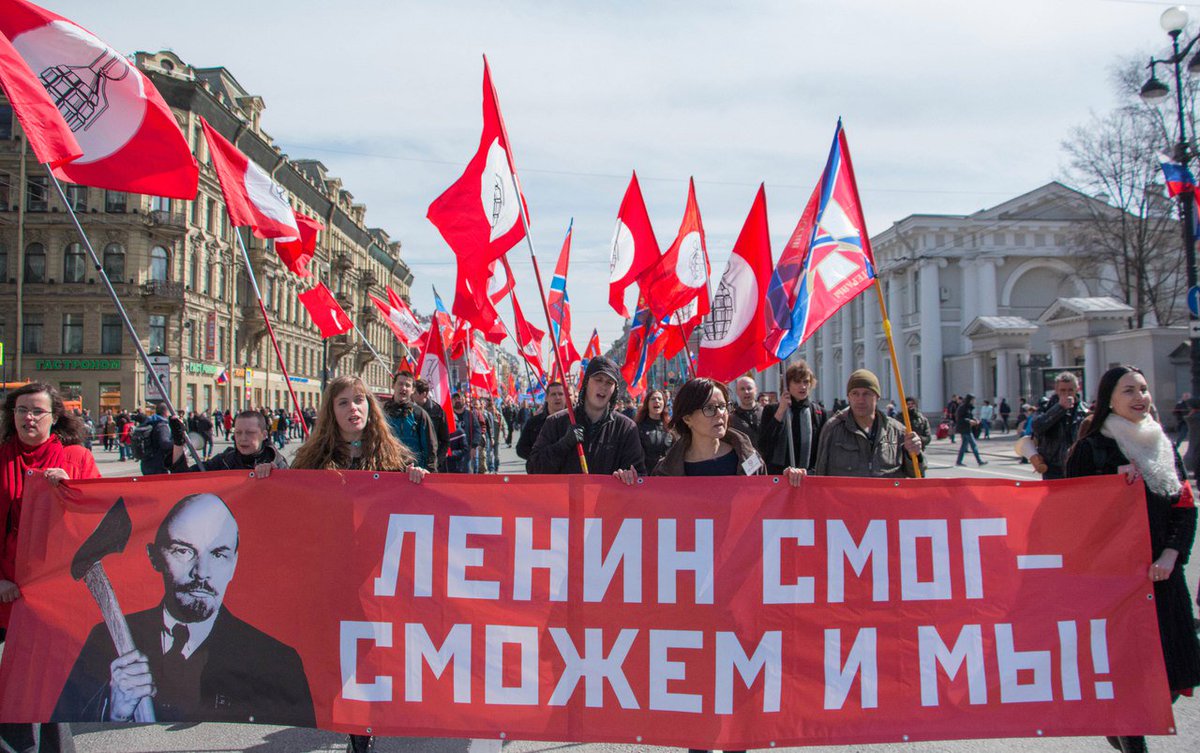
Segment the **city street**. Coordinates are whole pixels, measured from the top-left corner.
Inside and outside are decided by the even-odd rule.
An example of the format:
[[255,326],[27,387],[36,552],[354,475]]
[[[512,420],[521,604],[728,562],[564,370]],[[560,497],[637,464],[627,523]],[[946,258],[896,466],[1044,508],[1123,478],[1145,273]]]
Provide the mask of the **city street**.
[[[317,730],[267,726],[206,723],[202,724],[123,725],[83,724],[72,725],[79,751],[87,753],[138,753],[156,751],[252,751],[256,753],[294,753],[345,750],[345,736]],[[905,743],[837,748],[791,748],[786,750],[839,751],[919,751],[931,753],[1000,753],[1016,749],[1049,753],[1101,752],[1111,750],[1102,738],[1042,738]],[[928,455],[931,478],[1001,478],[1025,481],[1037,479],[1027,465],[1019,465],[1011,449],[1016,435],[995,433],[992,439],[980,441],[981,452],[989,465],[980,468],[969,458],[965,467],[954,467],[958,445],[936,440]],[[1193,753],[1200,748],[1200,699],[1182,698],[1174,707],[1180,735],[1174,737],[1150,738],[1149,747],[1156,753]],[[645,750],[672,750],[629,744],[577,744],[557,742],[507,741],[502,748],[507,753],[632,753]],[[497,750],[493,744],[470,746],[469,741],[409,738],[379,740],[377,749],[383,753],[404,751],[436,753],[475,753],[484,749]],[[105,477],[136,475],[136,463],[115,461],[116,454],[96,449],[97,461]],[[511,449],[501,448],[502,472],[524,473],[523,464]],[[1188,579],[1194,593],[1199,573],[1194,559],[1188,568]],[[293,439],[285,449],[290,456],[299,443]],[[217,451],[228,445],[218,442]]]

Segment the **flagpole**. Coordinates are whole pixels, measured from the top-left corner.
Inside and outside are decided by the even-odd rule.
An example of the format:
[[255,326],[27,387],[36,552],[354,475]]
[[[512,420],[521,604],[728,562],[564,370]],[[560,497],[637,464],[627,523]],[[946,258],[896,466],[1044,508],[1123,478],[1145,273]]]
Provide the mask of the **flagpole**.
[[[515,199],[517,203],[527,246],[529,250],[538,288],[539,297],[547,323],[548,331],[553,332],[552,323],[542,278],[531,236],[529,223],[524,204],[522,191],[517,171],[514,166],[511,171],[517,194]],[[504,141],[508,148],[509,162],[514,165],[512,146],[502,117],[498,117],[499,122]],[[577,455],[583,475],[589,473],[588,466],[582,443],[576,443]],[[566,410],[573,430],[577,423],[569,392],[564,389],[566,400]],[[560,374],[565,374],[559,349],[556,344],[553,350]],[[489,79],[493,97],[499,112],[499,99],[493,81]],[[586,403],[586,394],[583,401]],[[486,67],[486,55],[484,61]]]
[[[907,433],[912,433],[912,427],[894,343],[892,329],[878,275],[873,278],[881,315],[882,326],[889,348],[904,425]],[[917,453],[910,453],[915,478],[923,478],[919,463]]]
[[360,337],[368,349],[383,368],[390,380],[392,369],[367,339],[364,333],[358,327],[351,318],[350,323],[355,331]]
[[268,333],[294,406],[297,412],[304,435],[307,439],[309,432],[308,426],[302,417],[302,410],[291,382],[281,350],[277,342],[273,327],[267,312],[264,301],[253,270],[246,246],[238,228],[234,228],[234,233],[245,264],[249,280],[266,324]]
[[[439,336],[440,347],[442,361],[446,370],[447,380],[447,384],[452,393],[460,391],[455,386],[450,383],[449,374],[450,360],[447,353],[445,343],[445,337]],[[437,325],[440,334],[441,328],[437,322],[437,318],[439,311],[435,304],[435,309],[431,317],[431,325]],[[436,287],[431,284],[431,288],[434,295],[435,301],[441,301],[440,297],[436,291]],[[428,340],[426,343],[426,349],[428,349]]]
[[676,321],[676,325],[683,341],[683,350],[687,364],[687,371],[691,378],[696,378],[695,369],[692,360],[690,348],[688,341],[688,337],[684,329],[683,324],[679,319],[677,311],[673,315]]
[[[97,272],[103,281],[132,340],[136,350],[158,390],[171,415],[178,418],[178,414],[171,400],[165,385],[160,376],[152,367],[148,355],[142,346],[137,333],[132,323],[78,218],[60,182],[49,165],[44,166],[77,230]],[[201,472],[206,468],[199,454],[185,431],[183,436],[185,445]]]

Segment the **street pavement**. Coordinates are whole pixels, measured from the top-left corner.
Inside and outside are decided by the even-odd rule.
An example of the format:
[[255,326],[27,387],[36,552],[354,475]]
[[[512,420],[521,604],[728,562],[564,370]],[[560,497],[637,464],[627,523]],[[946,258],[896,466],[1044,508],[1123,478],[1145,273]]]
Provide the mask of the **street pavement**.
[[[124,725],[72,724],[78,750],[84,753],[200,752],[250,751],[254,753],[302,753],[346,750],[345,736],[317,730],[260,725],[207,723],[201,724]],[[794,751],[864,751],[872,753],[1004,753],[1015,750],[1043,753],[1101,753],[1111,750],[1102,738],[1030,738],[1020,739],[975,740],[806,748],[776,748]],[[961,468],[954,465],[959,445],[937,439],[927,453],[930,478],[997,478],[1024,481],[1038,479],[1028,465],[1019,464],[1011,449],[1017,435],[996,433],[980,442],[981,455],[988,464],[980,467],[969,456]],[[1178,735],[1149,738],[1149,748],[1155,753],[1198,753],[1200,749],[1200,698],[1183,698],[1174,705]],[[493,742],[483,745],[464,740],[417,738],[388,738],[377,741],[379,753],[483,753],[500,749]],[[628,753],[679,749],[620,744],[508,741],[503,746],[504,753]],[[136,461],[118,462],[115,454],[96,448],[94,454],[104,477],[132,476],[138,473]],[[501,448],[501,473],[524,474],[524,465],[512,449]],[[1200,572],[1199,555],[1186,568],[1191,591],[1195,594]],[[292,440],[284,450],[290,456],[300,442]],[[217,441],[216,452],[230,445]]]

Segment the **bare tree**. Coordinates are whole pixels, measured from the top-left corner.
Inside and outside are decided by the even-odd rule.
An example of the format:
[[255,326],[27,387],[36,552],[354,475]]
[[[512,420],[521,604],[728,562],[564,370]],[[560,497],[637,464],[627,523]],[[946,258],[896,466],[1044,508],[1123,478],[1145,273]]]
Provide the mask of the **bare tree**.
[[[1116,67],[1113,82],[1126,103],[1105,115],[1094,115],[1088,124],[1074,128],[1062,145],[1067,159],[1065,180],[1082,192],[1102,200],[1082,204],[1090,217],[1072,241],[1085,273],[1108,288],[1120,291],[1124,301],[1134,309],[1133,326],[1170,325],[1187,317],[1182,302],[1187,280],[1181,252],[1182,240],[1177,211],[1166,197],[1158,155],[1173,153],[1174,106],[1161,108],[1144,104],[1136,95],[1146,74],[1144,65],[1132,62]],[[1185,87],[1185,102],[1190,121],[1196,87]]]

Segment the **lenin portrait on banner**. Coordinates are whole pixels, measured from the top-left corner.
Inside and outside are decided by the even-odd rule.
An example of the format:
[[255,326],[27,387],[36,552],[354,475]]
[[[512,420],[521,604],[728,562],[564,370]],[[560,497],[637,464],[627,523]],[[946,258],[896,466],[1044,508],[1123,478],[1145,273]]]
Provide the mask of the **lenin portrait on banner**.
[[300,656],[295,650],[234,616],[222,603],[236,567],[239,543],[237,522],[221,497],[203,492],[182,498],[167,514],[147,550],[152,566],[163,576],[163,602],[151,609],[126,615],[136,649],[119,657],[103,621],[91,630],[60,695],[52,718],[63,721],[129,721],[142,697],[152,697],[157,722],[246,722],[315,727],[311,694]]

